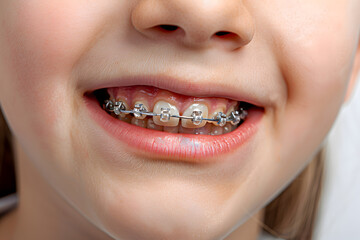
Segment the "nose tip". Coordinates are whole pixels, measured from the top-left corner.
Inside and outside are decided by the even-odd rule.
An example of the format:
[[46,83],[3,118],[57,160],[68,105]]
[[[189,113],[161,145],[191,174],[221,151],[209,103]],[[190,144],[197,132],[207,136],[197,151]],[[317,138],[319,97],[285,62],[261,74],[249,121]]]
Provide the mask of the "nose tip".
[[131,15],[132,24],[136,30],[147,37],[158,41],[162,38],[183,44],[189,47],[205,48],[213,46],[221,47],[230,50],[235,50],[248,44],[252,40],[254,33],[254,27],[253,20],[246,7],[238,0],[209,0],[205,1],[189,0],[140,0],[134,8]]

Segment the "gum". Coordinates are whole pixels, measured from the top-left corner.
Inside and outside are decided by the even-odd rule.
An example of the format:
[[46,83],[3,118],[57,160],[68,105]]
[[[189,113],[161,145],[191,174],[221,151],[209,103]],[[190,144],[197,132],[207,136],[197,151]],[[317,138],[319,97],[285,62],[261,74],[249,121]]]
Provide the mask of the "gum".
[[214,97],[203,97],[205,98],[191,96],[187,96],[154,87],[150,86],[128,86],[126,87],[119,87],[111,88],[107,89],[110,99],[125,101],[132,109],[137,101],[146,101],[149,107],[149,111],[153,110],[154,104],[158,101],[163,100],[168,102],[176,106],[181,114],[193,103],[202,103],[206,105],[209,110],[209,115],[217,110],[222,109],[225,114],[230,108],[238,106],[238,102],[230,99]]

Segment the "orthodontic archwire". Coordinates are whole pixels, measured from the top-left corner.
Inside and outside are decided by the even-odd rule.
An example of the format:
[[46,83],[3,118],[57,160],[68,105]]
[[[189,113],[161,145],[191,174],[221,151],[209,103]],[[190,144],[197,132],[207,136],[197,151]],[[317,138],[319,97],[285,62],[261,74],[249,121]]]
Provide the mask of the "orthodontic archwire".
[[160,113],[149,112],[143,104],[135,104],[134,108],[130,110],[127,110],[125,105],[122,101],[106,100],[103,105],[103,109],[109,112],[112,112],[116,115],[120,115],[121,113],[126,114],[133,114],[134,118],[143,119],[147,116],[155,117],[153,116],[159,116],[161,122],[168,122],[172,118],[186,119],[191,120],[194,125],[200,125],[203,121],[212,122],[216,122],[220,127],[225,126],[226,123],[231,123],[233,126],[238,124],[247,117],[248,113],[244,108],[239,108],[239,110],[232,111],[227,117],[223,112],[218,112],[215,118],[203,118],[202,111],[196,110],[192,112],[191,116],[187,116],[173,115],[170,112],[170,108],[161,108]]

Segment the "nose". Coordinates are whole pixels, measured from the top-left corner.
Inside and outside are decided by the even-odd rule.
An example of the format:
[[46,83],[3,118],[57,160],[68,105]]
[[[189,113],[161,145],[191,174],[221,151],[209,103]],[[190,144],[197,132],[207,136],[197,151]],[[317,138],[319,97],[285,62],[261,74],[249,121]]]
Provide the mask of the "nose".
[[235,50],[246,45],[251,42],[254,34],[254,23],[252,17],[247,9],[244,5],[242,0],[139,0],[137,4],[135,5],[131,14],[131,18],[132,24],[136,30],[148,38],[155,40],[165,39],[175,42],[184,44],[188,47],[205,48],[216,46],[230,50]]

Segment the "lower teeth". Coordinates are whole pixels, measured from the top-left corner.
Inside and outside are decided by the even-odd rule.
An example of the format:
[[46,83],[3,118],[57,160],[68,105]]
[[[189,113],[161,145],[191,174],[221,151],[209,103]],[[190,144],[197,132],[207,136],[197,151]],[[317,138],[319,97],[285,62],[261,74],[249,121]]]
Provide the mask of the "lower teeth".
[[128,115],[125,117],[118,117],[119,120],[144,128],[160,131],[171,133],[196,134],[194,135],[221,135],[230,132],[234,130],[239,126],[228,123],[224,126],[223,127],[217,126],[211,123],[206,123],[205,127],[195,128],[185,128],[180,125],[174,127],[164,126],[159,125],[155,124],[152,118],[138,119],[134,117]]

